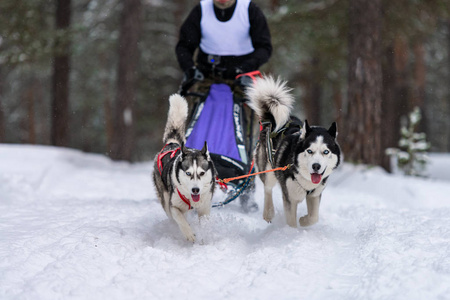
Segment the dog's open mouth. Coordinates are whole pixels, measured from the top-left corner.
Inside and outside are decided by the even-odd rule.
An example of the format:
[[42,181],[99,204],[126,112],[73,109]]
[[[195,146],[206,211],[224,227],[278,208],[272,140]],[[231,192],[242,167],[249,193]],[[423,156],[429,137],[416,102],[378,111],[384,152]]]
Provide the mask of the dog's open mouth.
[[322,176],[322,174],[314,173],[312,173],[311,176],[311,180],[313,184],[317,184],[320,183]]
[[324,174],[327,168],[325,167],[324,171],[321,174],[317,173],[313,173],[309,174],[311,175],[311,180],[313,184],[319,184],[321,181],[322,177]]
[[194,202],[198,202],[200,199],[200,194],[191,194],[192,199]]

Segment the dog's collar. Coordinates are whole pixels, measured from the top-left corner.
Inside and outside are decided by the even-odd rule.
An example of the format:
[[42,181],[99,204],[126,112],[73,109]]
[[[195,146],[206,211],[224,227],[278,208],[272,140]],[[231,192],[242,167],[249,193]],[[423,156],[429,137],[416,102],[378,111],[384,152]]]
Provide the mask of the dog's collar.
[[177,188],[177,191],[179,196],[182,200],[184,202],[189,206],[189,211],[192,207],[190,201],[187,197],[180,193],[180,192]]

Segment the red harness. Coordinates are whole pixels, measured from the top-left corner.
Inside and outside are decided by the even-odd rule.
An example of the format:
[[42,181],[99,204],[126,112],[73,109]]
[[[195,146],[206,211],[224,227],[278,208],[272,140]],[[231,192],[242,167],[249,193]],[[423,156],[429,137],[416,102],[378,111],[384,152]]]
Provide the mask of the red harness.
[[178,194],[179,196],[182,200],[184,202],[190,207],[188,208],[189,210],[193,208],[192,207],[190,201],[187,197],[180,193],[181,192],[177,189]]
[[160,175],[162,174],[163,167],[162,163],[162,159],[168,154],[171,153],[170,156],[170,158],[173,158],[180,149],[180,147],[177,148],[173,150],[170,150],[163,152],[164,148],[168,145],[166,144],[162,149],[160,153],[158,154],[157,159],[157,164]]
[[[180,147],[177,148],[173,150],[169,150],[164,152],[163,151],[167,144],[166,144],[158,155],[157,158],[157,164],[158,170],[161,176],[163,168],[162,161],[162,160],[166,155],[170,153],[170,158],[173,158],[180,149]],[[189,211],[192,207],[190,201],[187,197],[180,193],[180,192],[177,188],[177,192],[182,201],[186,203],[189,207]],[[224,183],[220,181],[218,177],[216,177],[216,183],[218,183],[221,189],[225,191],[227,190],[227,185]]]
[[236,78],[237,79],[243,76],[247,76],[251,78],[253,82],[256,82],[256,77],[258,77],[263,78],[263,77],[260,71],[258,70],[254,71],[253,71],[237,75]]
[[[170,158],[173,158],[180,149],[180,147],[177,148],[173,150],[170,150],[163,152],[164,148],[168,145],[166,144],[162,149],[160,153],[158,154],[157,159],[157,165],[160,175],[162,174],[163,168],[162,160],[166,155],[170,153]],[[177,189],[178,194],[182,201],[186,203],[189,207],[189,209],[192,209],[191,203],[187,197],[180,193],[181,192]]]

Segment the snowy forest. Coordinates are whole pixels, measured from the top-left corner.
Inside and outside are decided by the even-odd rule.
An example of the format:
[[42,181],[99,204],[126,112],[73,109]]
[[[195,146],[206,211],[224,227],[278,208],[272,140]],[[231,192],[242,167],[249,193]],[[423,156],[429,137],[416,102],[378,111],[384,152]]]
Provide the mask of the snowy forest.
[[[224,202],[247,188],[223,190],[216,186],[210,215],[201,218],[194,208],[185,215],[195,234],[196,243],[185,240],[176,222],[167,216],[158,197],[151,173],[159,167],[156,153],[161,150],[170,96],[178,91],[184,75],[174,55],[181,25],[198,0],[0,0],[0,300],[35,299],[131,300],[140,299],[259,299],[294,299],[435,300],[450,299],[450,0],[251,0],[266,14],[273,46],[272,57],[259,71],[286,80],[295,98],[294,113],[312,125],[327,127],[336,120],[339,133],[337,139],[344,153],[339,166],[330,177],[320,202],[320,219],[313,227],[287,225],[281,185],[274,186],[274,216],[270,224],[263,218],[265,190],[261,177],[255,177],[254,200],[258,207],[253,211],[244,210],[240,200]],[[307,205],[301,202],[297,213],[304,217],[308,212]]]
[[[180,25],[199,0],[55,0],[1,0],[0,6],[0,142],[64,146],[89,152],[106,154],[117,160],[140,161],[151,159],[160,147],[168,107],[167,98],[178,90],[183,75],[174,56]],[[297,99],[295,113],[313,124],[328,126],[334,121],[338,123],[340,143],[348,161],[389,167],[385,149],[399,146],[401,124],[417,106],[424,116],[417,130],[424,132],[433,152],[450,152],[450,7],[447,0],[420,1],[406,0],[323,0],[313,1],[253,0],[266,14],[270,29],[274,51],[270,60],[260,70],[286,79]],[[362,61],[364,80],[356,77],[357,61]],[[129,115],[128,122],[123,121],[125,109]]]

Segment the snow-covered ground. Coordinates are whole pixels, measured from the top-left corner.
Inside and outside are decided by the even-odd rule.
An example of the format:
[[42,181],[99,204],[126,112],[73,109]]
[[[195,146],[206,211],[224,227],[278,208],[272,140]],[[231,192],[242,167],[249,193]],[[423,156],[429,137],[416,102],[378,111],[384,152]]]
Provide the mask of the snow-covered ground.
[[[323,196],[319,223],[309,228],[290,228],[285,224],[279,188],[275,192],[276,215],[273,223],[267,224],[262,218],[262,211],[244,215],[236,201],[221,209],[214,208],[208,221],[200,224],[193,212],[189,218],[199,242],[194,244],[185,241],[175,224],[168,220],[156,197],[151,178],[152,162],[133,164],[111,161],[102,155],[86,154],[75,150],[38,146],[4,145],[0,146],[0,299],[271,299],[450,299],[450,154],[435,154],[429,169],[431,179],[420,179],[387,174],[379,169],[345,164],[333,175]],[[258,178],[256,194],[258,204],[262,207],[262,185]],[[299,209],[299,215],[305,214],[306,206],[303,202]],[[223,194],[218,190],[215,200],[220,201]]]

